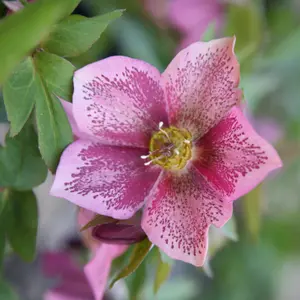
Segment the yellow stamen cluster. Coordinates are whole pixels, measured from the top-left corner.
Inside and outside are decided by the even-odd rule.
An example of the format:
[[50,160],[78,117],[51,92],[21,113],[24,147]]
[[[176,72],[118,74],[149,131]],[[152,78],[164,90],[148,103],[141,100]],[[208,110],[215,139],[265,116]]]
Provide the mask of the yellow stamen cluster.
[[160,128],[159,131],[155,132],[152,137],[149,145],[150,151],[149,158],[151,163],[159,165],[166,169],[171,170],[179,170],[185,167],[185,166],[192,156],[192,145],[191,141],[192,137],[188,131],[184,129],[179,129],[175,127],[171,126],[166,128]]

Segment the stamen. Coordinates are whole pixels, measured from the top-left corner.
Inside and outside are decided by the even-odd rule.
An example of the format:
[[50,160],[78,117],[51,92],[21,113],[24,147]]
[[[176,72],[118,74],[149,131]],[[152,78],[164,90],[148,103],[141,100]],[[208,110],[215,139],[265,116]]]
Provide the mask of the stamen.
[[150,141],[149,150],[149,154],[141,156],[142,159],[146,159],[144,165],[148,166],[152,163],[160,166],[166,169],[175,170],[184,168],[187,163],[191,158],[192,154],[192,137],[190,133],[186,130],[177,128],[172,126],[168,127],[164,127],[164,123],[159,121],[158,127],[158,131],[154,133]]
[[147,166],[156,161],[164,157],[164,155],[162,155],[160,156],[155,158],[143,164],[146,166]]
[[171,140],[168,134],[165,130],[162,129],[163,125],[163,124],[162,120],[160,123],[159,121],[159,131],[163,132],[168,139],[170,143],[171,141]]

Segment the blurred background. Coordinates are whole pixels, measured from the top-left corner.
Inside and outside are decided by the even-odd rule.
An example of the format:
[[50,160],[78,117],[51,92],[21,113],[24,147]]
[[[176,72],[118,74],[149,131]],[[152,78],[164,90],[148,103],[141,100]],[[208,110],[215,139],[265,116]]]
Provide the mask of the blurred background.
[[[179,50],[193,42],[226,36],[237,35],[236,52],[241,65],[241,81],[240,85],[244,92],[245,108],[253,125],[260,134],[276,147],[285,165],[280,171],[273,174],[261,185],[241,200],[235,203],[235,220],[222,231],[212,231],[210,242],[210,260],[203,270],[176,261],[170,278],[154,297],[153,290],[153,279],[150,263],[146,274],[139,287],[139,296],[133,297],[122,281],[107,295],[108,299],[132,299],[191,300],[195,299],[214,300],[300,300],[300,109],[300,0],[294,0],[83,0],[74,13],[89,16],[93,16],[119,8],[127,9],[122,17],[109,26],[97,43],[84,55],[72,59],[72,63],[79,68],[94,61],[113,55],[124,55],[145,60],[163,71]],[[81,247],[76,220],[76,208],[67,201],[50,197],[48,193],[53,179],[49,174],[47,181],[35,190],[39,201],[40,225],[38,237],[39,256],[33,264],[26,264],[14,255],[7,256],[4,268],[4,276],[14,287],[21,300],[41,300],[46,289],[53,285],[55,280],[50,279],[43,274],[42,265],[43,256],[45,252],[67,249],[74,251]],[[2,98],[0,98],[0,135],[2,144],[8,128]],[[6,15],[6,8],[1,4],[2,18]]]

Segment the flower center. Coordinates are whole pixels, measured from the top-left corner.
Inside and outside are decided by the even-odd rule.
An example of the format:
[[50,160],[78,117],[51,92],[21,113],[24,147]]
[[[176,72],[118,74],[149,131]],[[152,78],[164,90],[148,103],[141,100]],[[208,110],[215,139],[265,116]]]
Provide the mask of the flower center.
[[177,170],[184,168],[188,161],[192,156],[192,145],[191,141],[192,137],[188,131],[184,129],[179,129],[175,127],[171,126],[166,128],[163,127],[162,121],[159,125],[159,131],[155,132],[150,140],[150,144],[149,148],[150,152],[148,156],[142,156],[143,160],[147,158],[150,160],[144,164],[147,165],[151,163],[159,165],[166,169]]

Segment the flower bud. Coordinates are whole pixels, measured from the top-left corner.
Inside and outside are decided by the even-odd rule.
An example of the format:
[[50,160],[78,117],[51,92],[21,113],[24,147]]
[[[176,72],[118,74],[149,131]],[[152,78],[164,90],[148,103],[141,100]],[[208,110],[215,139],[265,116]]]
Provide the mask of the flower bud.
[[140,225],[128,224],[124,224],[119,222],[117,223],[111,223],[101,224],[94,227],[92,231],[92,237],[105,243],[114,244],[120,244],[127,245],[136,243],[141,241],[146,238],[146,235],[142,229]]

